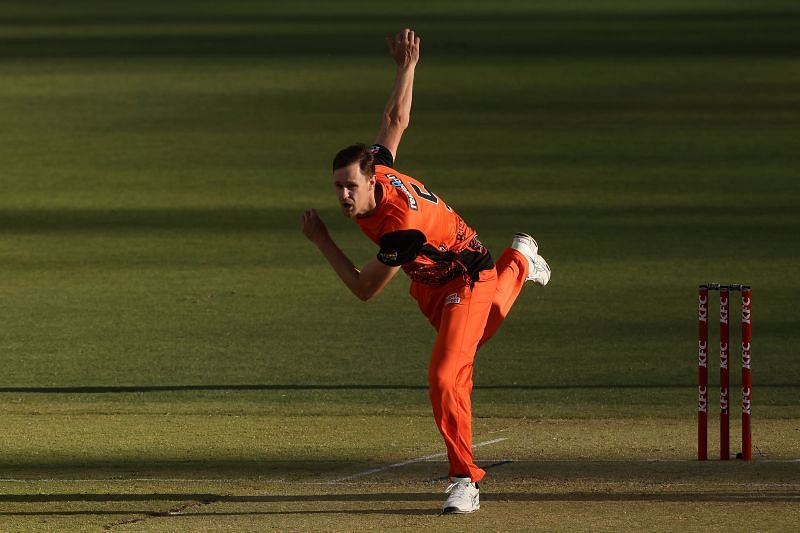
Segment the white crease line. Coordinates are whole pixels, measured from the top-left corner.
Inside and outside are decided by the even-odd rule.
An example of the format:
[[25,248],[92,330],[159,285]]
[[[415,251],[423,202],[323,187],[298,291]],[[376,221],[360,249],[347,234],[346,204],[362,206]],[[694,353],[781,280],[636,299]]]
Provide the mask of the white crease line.
[[[445,452],[408,460],[385,466],[368,470],[339,478],[338,478],[327,483],[333,484],[359,477],[365,476],[383,471],[433,459],[446,456]],[[471,447],[474,449],[480,447],[490,445],[510,439],[505,437],[475,444]]]

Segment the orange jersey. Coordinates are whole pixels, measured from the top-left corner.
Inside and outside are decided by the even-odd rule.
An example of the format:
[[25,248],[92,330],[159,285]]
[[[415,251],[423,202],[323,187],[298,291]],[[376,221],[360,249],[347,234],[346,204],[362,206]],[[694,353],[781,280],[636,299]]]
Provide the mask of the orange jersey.
[[494,264],[488,252],[478,239],[475,231],[455,212],[418,180],[398,172],[389,166],[377,163],[376,168],[377,187],[381,188],[382,195],[376,209],[367,216],[358,218],[357,222],[364,233],[381,247],[377,256],[380,261],[390,266],[400,266],[413,281],[438,286],[458,277],[467,277],[472,280],[476,280],[480,271],[492,268]]

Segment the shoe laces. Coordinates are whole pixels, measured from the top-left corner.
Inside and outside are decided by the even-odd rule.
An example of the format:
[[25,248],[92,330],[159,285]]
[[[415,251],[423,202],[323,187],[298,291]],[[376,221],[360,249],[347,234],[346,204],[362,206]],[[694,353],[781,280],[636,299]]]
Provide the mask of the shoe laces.
[[450,484],[444,492],[448,494],[452,492],[456,492],[465,491],[470,484],[470,483],[466,482],[458,481]]

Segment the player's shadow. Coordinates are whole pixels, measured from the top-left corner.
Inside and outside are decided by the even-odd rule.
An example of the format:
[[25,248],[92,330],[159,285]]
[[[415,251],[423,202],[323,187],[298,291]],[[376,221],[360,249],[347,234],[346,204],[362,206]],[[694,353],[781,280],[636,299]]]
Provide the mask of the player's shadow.
[[[111,394],[171,392],[214,391],[307,391],[392,390],[428,390],[428,385],[396,384],[225,384],[189,385],[118,386],[15,387],[0,387],[0,393],[65,394]],[[511,384],[479,385],[474,386],[474,390],[570,390],[593,389],[680,389],[693,388],[696,384],[688,383],[621,384],[569,384],[557,385]],[[760,387],[797,387],[791,384],[760,385]]]
[[[210,493],[76,493],[54,494],[0,494],[0,504],[40,504],[47,509],[0,511],[0,516],[33,517],[62,516],[98,516],[121,517],[116,521],[103,528],[109,530],[118,525],[140,523],[148,520],[187,515],[200,517],[338,515],[366,516],[371,515],[432,516],[441,514],[441,492],[365,493],[226,495]],[[620,492],[570,491],[561,493],[543,492],[501,492],[484,494],[482,501],[486,503],[519,502],[535,503],[565,502],[600,503],[605,502],[706,503],[800,503],[800,491],[779,490],[741,493],[726,491],[698,492],[689,491],[673,492]],[[141,502],[142,508],[121,510],[104,508],[106,504]],[[57,509],[62,506],[96,504],[98,509]],[[234,504],[236,510],[230,510],[225,504]],[[369,508],[351,508],[360,505]],[[314,503],[313,509],[305,508]],[[241,507],[247,504],[253,508]]]
[[[388,492],[288,494],[238,495],[182,492],[136,493],[64,493],[42,494],[0,494],[0,503],[37,503],[168,502],[231,503],[244,504],[253,503],[286,504],[290,503],[421,502],[439,502],[442,498],[441,491],[429,492]],[[591,491],[541,492],[502,492],[482,491],[482,500],[502,502],[612,502],[623,501],[682,502],[686,501],[707,502],[773,502],[800,503],[800,490],[779,490],[743,491],[687,491],[653,492],[639,491],[603,492]],[[329,490],[338,490],[333,484]]]

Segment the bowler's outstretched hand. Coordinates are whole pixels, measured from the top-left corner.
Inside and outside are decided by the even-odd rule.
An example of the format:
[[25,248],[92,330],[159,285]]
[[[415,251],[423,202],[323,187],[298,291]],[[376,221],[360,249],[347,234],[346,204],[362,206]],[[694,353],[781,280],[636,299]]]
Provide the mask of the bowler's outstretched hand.
[[322,241],[329,238],[328,230],[321,218],[314,209],[308,209],[303,214],[301,220],[301,228],[306,237],[312,242],[318,245]]

